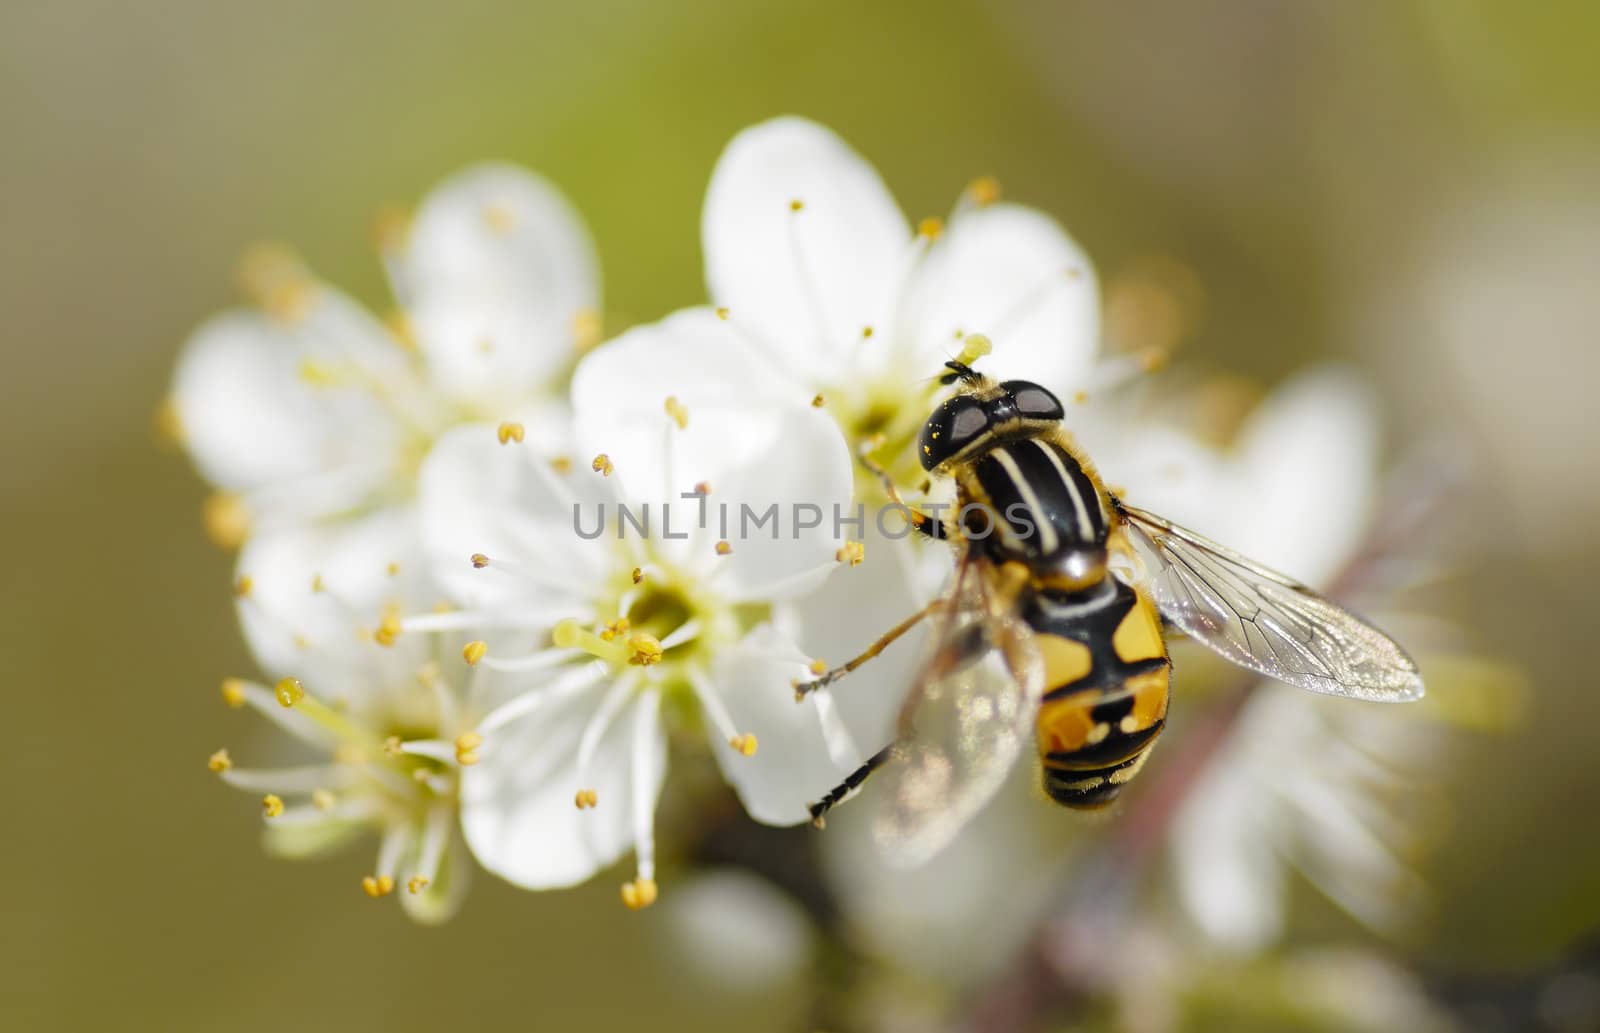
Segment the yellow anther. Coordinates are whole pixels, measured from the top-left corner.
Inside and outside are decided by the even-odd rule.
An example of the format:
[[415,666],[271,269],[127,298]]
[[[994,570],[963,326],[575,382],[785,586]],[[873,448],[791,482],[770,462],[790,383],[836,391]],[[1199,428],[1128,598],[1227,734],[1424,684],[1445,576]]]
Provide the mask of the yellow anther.
[[153,418],[154,430],[159,441],[167,445],[181,445],[185,439],[179,410],[174,398],[168,397],[158,406]]
[[475,569],[482,569],[490,565],[490,559],[486,554],[480,553],[473,553],[470,558],[470,562]]
[[1086,404],[1089,400],[1089,395],[1087,391],[1079,390],[1073,394],[1072,399],[1076,404]]
[[847,540],[843,546],[836,551],[836,561],[853,566],[859,565],[864,561],[865,549],[864,542],[856,540]]
[[231,769],[233,765],[228,750],[224,748],[218,750],[209,756],[207,763],[208,771],[219,774]]
[[292,677],[285,677],[275,684],[275,695],[280,705],[286,708],[292,708],[303,700],[306,694],[303,686],[299,679]]
[[405,209],[395,206],[386,206],[377,213],[373,226],[374,243],[381,254],[393,256],[403,252],[407,248],[411,226],[411,215]]
[[1171,358],[1171,353],[1167,348],[1153,347],[1144,350],[1138,357],[1139,367],[1146,373],[1153,373],[1159,371],[1167,366]]
[[250,537],[250,510],[245,509],[245,500],[226,491],[219,491],[206,497],[206,501],[200,504],[200,523],[205,524],[205,536],[221,548],[237,548],[244,544],[246,537]]
[[263,815],[268,818],[277,818],[284,812],[284,804],[281,798],[275,794],[268,794],[262,798]]
[[800,212],[804,207],[804,202],[799,199],[794,199],[789,202],[789,207],[792,212]]
[[729,741],[729,746],[742,756],[748,757],[756,753],[758,745],[756,736],[749,733],[731,737]]
[[463,766],[471,766],[480,760],[477,750],[483,743],[483,737],[477,732],[465,732],[456,737],[454,741],[456,761]]
[[627,618],[619,618],[612,620],[607,620],[598,634],[603,641],[612,641],[620,635],[626,634],[630,629],[630,623]]
[[676,396],[669,396],[665,399],[664,406],[665,411],[680,429],[686,429],[688,424],[688,410]]
[[265,244],[252,247],[241,260],[240,280],[245,293],[272,317],[283,322],[298,322],[308,313],[314,296],[315,286],[311,276],[293,252],[281,245]]
[[809,665],[809,670],[813,675],[820,676],[826,673],[829,668],[827,663],[822,658],[816,658]]
[[387,647],[393,645],[401,633],[402,627],[399,615],[391,610],[385,613],[381,619],[378,627],[373,634],[373,639],[377,644]]
[[586,352],[599,344],[603,336],[603,320],[600,314],[593,309],[585,307],[576,311],[573,317],[571,326],[574,346],[577,351]]
[[505,445],[513,442],[522,443],[525,438],[525,426],[519,422],[508,421],[500,423],[497,429],[497,437],[500,444]]
[[636,585],[642,582],[644,578],[644,573],[640,567],[634,567],[631,573],[631,582]]
[[931,216],[923,219],[918,223],[917,234],[931,241],[935,240],[942,234],[944,227],[942,219]]
[[324,788],[318,788],[311,793],[311,801],[314,807],[320,811],[329,811],[334,807],[337,801],[335,795],[330,791]]
[[573,465],[572,459],[567,456],[554,456],[549,461],[549,465],[558,474],[566,474],[571,472]]
[[726,540],[719,540],[715,546],[715,551],[718,556],[725,556],[731,554],[732,550],[731,543]]
[[331,388],[339,385],[342,381],[339,371],[334,367],[312,358],[307,358],[302,360],[298,367],[298,377],[305,384],[314,388]]
[[815,395],[811,401],[812,408],[821,408],[825,406],[825,398],[821,393]]
[[475,666],[487,655],[487,643],[481,640],[474,640],[464,646],[462,652],[463,659],[470,666]]
[[1001,187],[999,183],[994,177],[985,175],[974,180],[968,187],[968,194],[979,207],[986,207],[998,201],[1001,195]]
[[361,883],[363,891],[371,898],[376,899],[389,895],[394,889],[394,879],[388,875],[380,875],[378,876],[367,876],[363,878]]
[[429,886],[431,880],[419,875],[411,877],[407,883],[408,892],[415,895],[420,893]]
[[505,205],[491,203],[484,206],[481,214],[485,224],[491,232],[500,235],[505,235],[515,228],[517,221],[517,213]]
[[319,573],[313,575],[310,587],[312,594],[319,594],[325,591],[326,586],[322,575]]
[[869,325],[863,327],[861,334],[863,340],[869,339],[873,337],[875,332],[874,327]]
[[227,706],[237,709],[244,706],[246,702],[246,690],[244,680],[236,678],[227,678],[222,681],[220,689],[223,700]]
[[601,453],[594,458],[591,463],[592,470],[606,476],[610,476],[614,469],[614,465],[608,455]]
[[973,333],[965,336],[963,347],[958,357],[958,361],[970,366],[980,358],[989,354],[992,350],[992,343],[985,335]]
[[654,636],[643,632],[632,635],[626,642],[629,651],[628,664],[636,666],[650,666],[660,662],[664,653],[660,641]]
[[621,897],[624,904],[631,910],[639,910],[648,907],[656,901],[658,894],[658,889],[654,880],[639,878],[621,886]]
[[392,758],[398,758],[404,755],[403,743],[400,737],[396,735],[386,737],[382,744],[383,753]]
[[240,575],[233,584],[233,594],[238,598],[243,598],[247,596],[252,592],[254,583],[253,578],[248,575]]
[[717,307],[714,312],[718,318],[722,320],[728,320],[731,311],[726,307]]
[[596,807],[598,803],[598,799],[596,790],[589,788],[577,790],[575,797],[575,805],[579,810],[590,809]]

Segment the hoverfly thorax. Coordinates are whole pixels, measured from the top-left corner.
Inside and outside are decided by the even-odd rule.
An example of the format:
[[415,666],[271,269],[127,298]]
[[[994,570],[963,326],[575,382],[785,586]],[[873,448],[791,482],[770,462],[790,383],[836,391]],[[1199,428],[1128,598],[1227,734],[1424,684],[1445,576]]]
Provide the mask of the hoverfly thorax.
[[1064,411],[1059,399],[1046,388],[1028,381],[990,379],[955,361],[945,376],[960,387],[928,418],[919,441],[921,462],[927,470],[956,478],[963,506],[958,519],[966,539],[995,563],[1022,562],[1040,582],[1066,592],[1090,590],[1105,579],[1109,528],[1108,507],[1095,481],[1083,471],[1081,461],[1057,440]]

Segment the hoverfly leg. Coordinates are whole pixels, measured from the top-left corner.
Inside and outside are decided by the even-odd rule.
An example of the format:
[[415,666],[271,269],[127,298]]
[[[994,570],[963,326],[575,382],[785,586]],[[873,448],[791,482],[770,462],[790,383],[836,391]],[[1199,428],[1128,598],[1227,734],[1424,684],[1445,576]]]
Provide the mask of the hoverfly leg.
[[903,500],[896,485],[888,472],[864,450],[858,452],[858,459],[868,471],[878,478],[887,496],[907,514],[912,529],[930,539],[943,540],[949,537],[948,531],[942,522],[907,505]]
[[842,782],[819,800],[807,806],[814,826],[820,829],[825,827],[825,814],[858,789],[865,780],[891,757],[895,743],[890,743],[873,755]]
[[796,702],[803,701],[806,695],[833,683],[880,654],[887,647],[940,607],[942,600],[935,600],[890,629],[871,644],[860,654],[843,665],[830,669],[814,680],[794,683]]

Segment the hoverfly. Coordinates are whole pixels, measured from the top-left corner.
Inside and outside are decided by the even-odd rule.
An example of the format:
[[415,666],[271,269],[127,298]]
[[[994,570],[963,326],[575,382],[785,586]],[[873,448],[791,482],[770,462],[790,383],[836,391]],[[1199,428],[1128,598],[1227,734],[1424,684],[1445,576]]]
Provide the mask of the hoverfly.
[[[1046,795],[1066,807],[1086,809],[1108,805],[1140,770],[1166,721],[1171,669],[1162,626],[1170,625],[1240,667],[1308,690],[1369,701],[1410,701],[1424,694],[1417,667],[1400,646],[1371,625],[1300,584],[1169,521],[1125,503],[1108,490],[1063,428],[1064,408],[1050,390],[1023,380],[995,381],[952,359],[940,379],[957,390],[927,419],[916,446],[925,471],[954,480],[959,516],[948,523],[906,506],[915,530],[958,547],[957,567],[949,591],[849,662],[797,687],[797,696],[831,683],[872,657],[925,616],[934,619],[930,654],[900,710],[897,737],[809,809],[816,822],[881,767],[888,781],[874,831],[900,862],[913,864],[932,855],[995,793],[1030,738],[1038,752]],[[879,471],[892,498],[903,506],[892,482]]]

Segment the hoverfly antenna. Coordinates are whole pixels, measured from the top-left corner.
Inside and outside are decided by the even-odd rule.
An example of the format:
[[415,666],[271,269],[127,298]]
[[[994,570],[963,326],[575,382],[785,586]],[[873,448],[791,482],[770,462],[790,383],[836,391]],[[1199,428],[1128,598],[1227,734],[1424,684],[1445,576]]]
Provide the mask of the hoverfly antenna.
[[940,381],[947,386],[959,380],[970,385],[975,385],[983,378],[973,369],[971,364],[992,351],[992,344],[985,335],[975,333],[964,336],[962,351],[954,358],[944,363],[949,372],[941,376]]
[[969,384],[976,383],[980,376],[977,372],[963,362],[956,360],[948,360],[944,365],[947,371],[938,378],[940,383],[945,386],[949,386],[959,380]]

